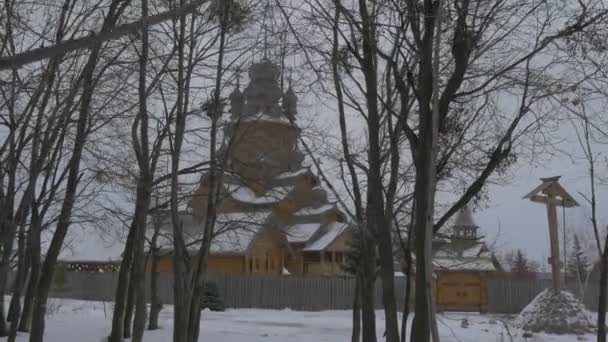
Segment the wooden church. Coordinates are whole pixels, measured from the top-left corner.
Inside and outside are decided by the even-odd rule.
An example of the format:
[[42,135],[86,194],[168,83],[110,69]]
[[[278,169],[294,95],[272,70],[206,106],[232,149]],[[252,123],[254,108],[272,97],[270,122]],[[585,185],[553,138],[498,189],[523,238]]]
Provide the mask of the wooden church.
[[[321,187],[319,179],[307,168],[303,166],[304,154],[297,148],[300,131],[295,122],[297,118],[297,98],[291,86],[283,93],[278,85],[279,73],[278,67],[266,59],[251,65],[249,71],[250,84],[241,92],[238,85],[230,96],[231,116],[223,131],[229,142],[219,150],[226,160],[226,170],[221,178],[216,225],[207,266],[210,272],[284,274],[331,274],[342,273],[341,264],[349,247],[350,231],[346,217],[335,204],[328,201],[327,194]],[[209,188],[206,175],[202,175],[199,185],[192,195],[188,210],[181,213],[187,241],[193,241],[193,254],[200,244],[194,242],[201,238]],[[162,228],[163,247],[159,270],[166,272],[173,271],[171,225],[167,223]]]
[[433,262],[435,276],[435,299],[439,310],[450,311],[485,311],[487,304],[487,280],[501,270],[501,266],[478,234],[479,227],[475,222],[469,208],[466,207],[457,214],[451,227],[449,239],[435,242]]

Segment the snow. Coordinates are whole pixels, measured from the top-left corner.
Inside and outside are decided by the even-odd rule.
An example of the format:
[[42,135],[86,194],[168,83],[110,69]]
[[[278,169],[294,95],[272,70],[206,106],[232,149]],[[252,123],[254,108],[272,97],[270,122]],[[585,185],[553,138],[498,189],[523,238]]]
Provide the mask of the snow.
[[472,258],[473,257],[480,257],[482,253],[484,246],[482,243],[479,243],[474,246],[468,249],[466,249],[463,251],[462,252],[462,256],[466,258],[468,257]]
[[[198,341],[247,342],[323,342],[346,341],[351,339],[352,315],[349,310],[337,311],[307,312],[290,310],[230,309],[224,312],[203,311],[201,319],[201,335]],[[50,299],[46,309],[48,313],[45,330],[45,342],[84,341],[99,342],[105,339],[110,331],[112,310],[112,303],[78,301],[61,299]],[[501,316],[459,313],[438,314],[438,325],[441,342],[510,341],[504,323],[509,324],[510,317]],[[145,342],[164,342],[172,340],[172,325],[173,308],[166,304],[160,314],[160,329],[155,331],[145,331],[144,338]],[[593,341],[594,337],[590,334],[579,337],[572,335],[560,335],[534,334],[533,338],[527,341],[542,342],[570,342],[578,340]],[[384,314],[379,309],[376,313],[377,336],[379,341],[383,341],[384,325]],[[521,331],[513,327],[508,327],[514,342],[524,342]],[[28,334],[19,334],[17,342],[28,342]]]
[[231,253],[241,254],[246,252],[257,234],[264,226],[271,214],[271,211],[255,211],[251,212],[244,212],[222,213],[217,215],[216,222],[216,236],[213,238],[210,251],[212,254]]
[[262,226],[258,225],[247,229],[235,229],[226,231],[214,237],[211,244],[210,249],[210,254],[242,254],[248,251],[249,247]]
[[433,261],[435,267],[439,269],[449,270],[472,271],[495,271],[496,269],[490,252],[485,250],[485,245],[482,243],[477,243],[469,248],[462,250],[456,249],[451,245],[447,245],[443,246],[435,253]]
[[[243,212],[221,213],[217,214],[215,229],[215,235],[211,242],[210,251],[211,254],[242,254],[246,252],[257,234],[264,226],[271,214],[271,211],[254,211],[252,212]],[[203,223],[197,223],[191,214],[182,213],[183,226],[186,244],[190,246],[194,249],[198,249],[202,236]],[[163,228],[156,244],[162,248],[172,249],[173,244],[172,239],[171,226],[168,222]],[[149,229],[147,233],[147,239],[151,238],[152,233]]]
[[582,303],[571,293],[566,291],[555,292],[551,289],[546,289],[530,302],[514,320],[513,325],[519,328],[535,332],[544,331],[558,334],[594,332],[595,327],[593,318]]
[[438,269],[447,270],[472,271],[497,271],[491,259],[473,258],[460,258],[450,259],[434,258],[433,263],[434,267]]
[[296,177],[307,173],[310,170],[307,168],[303,168],[294,172],[288,172],[282,173],[275,177],[275,179],[280,180]]
[[332,222],[327,226],[327,230],[325,234],[320,237],[316,240],[308,244],[303,250],[306,251],[318,251],[325,250],[339,235],[345,231],[348,226],[348,223],[338,222]]
[[224,229],[234,229],[236,226],[244,228],[249,228],[252,226],[259,226],[265,223],[268,219],[272,212],[268,210],[259,210],[261,211],[241,212],[231,212],[219,213],[216,218],[216,233]]
[[289,186],[272,188],[263,195],[265,196],[257,196],[255,192],[248,187],[241,185],[229,184],[225,184],[226,189],[235,200],[242,202],[254,204],[269,204],[278,202],[284,199],[294,188],[293,186]]
[[250,116],[245,117],[241,119],[241,122],[268,122],[275,123],[286,124],[290,125],[291,123],[289,119],[283,115],[278,116],[274,116],[263,112],[258,114]]
[[322,223],[303,223],[299,224],[295,224],[288,226],[285,230],[288,242],[293,243],[299,243],[306,242],[311,239],[316,232],[320,229]]
[[336,207],[332,204],[327,204],[320,207],[312,208],[311,207],[303,208],[295,212],[294,215],[298,216],[315,215],[321,214],[326,212]]

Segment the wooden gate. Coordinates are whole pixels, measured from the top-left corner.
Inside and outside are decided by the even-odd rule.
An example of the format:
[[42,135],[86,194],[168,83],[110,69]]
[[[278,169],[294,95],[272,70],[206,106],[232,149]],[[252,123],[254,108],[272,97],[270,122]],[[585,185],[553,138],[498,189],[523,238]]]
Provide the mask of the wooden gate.
[[456,272],[442,272],[437,275],[437,297],[436,297],[438,309],[442,311],[483,311],[486,304],[486,294],[485,277],[478,273]]

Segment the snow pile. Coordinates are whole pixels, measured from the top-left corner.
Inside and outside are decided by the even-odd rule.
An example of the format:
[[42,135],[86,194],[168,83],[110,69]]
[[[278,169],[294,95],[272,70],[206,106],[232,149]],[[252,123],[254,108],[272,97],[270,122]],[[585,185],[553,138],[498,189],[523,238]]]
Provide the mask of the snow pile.
[[513,321],[513,325],[526,331],[530,331],[535,333],[542,332],[553,334],[586,334],[594,331],[594,327],[592,318],[583,305],[570,292],[562,291],[556,293],[551,289],[547,289],[542,292],[529,304],[524,309]]

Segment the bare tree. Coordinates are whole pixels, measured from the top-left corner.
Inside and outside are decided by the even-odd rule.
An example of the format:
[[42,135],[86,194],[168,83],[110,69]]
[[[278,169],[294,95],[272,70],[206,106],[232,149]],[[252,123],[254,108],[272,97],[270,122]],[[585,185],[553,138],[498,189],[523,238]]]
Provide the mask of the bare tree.
[[[80,177],[80,164],[82,154],[87,137],[89,116],[91,110],[90,106],[95,87],[93,80],[102,44],[97,44],[91,51],[79,81],[75,85],[82,86],[82,90],[76,135],[74,141],[74,146],[70,160],[65,193],[58,222],[44,262],[42,268],[34,303],[32,321],[32,330],[30,337],[30,342],[42,342],[43,340],[46,305],[56,262],[70,225],[72,211]],[[121,2],[116,0],[111,3],[105,18],[102,31],[110,30],[115,24],[129,2]]]
[[[516,160],[516,142],[532,138],[545,122],[556,119],[539,107],[552,101],[551,96],[562,92],[556,84],[564,81],[545,71],[553,61],[539,63],[541,56],[556,41],[585,30],[595,23],[605,20],[606,12],[595,1],[568,7],[568,11],[560,11],[557,4],[531,4],[518,1],[501,1],[489,5],[470,1],[406,1],[404,7],[392,3],[366,4],[331,1],[339,9],[339,16],[326,10],[328,3],[316,1],[306,18],[329,37],[337,35],[342,46],[336,52],[336,38],[328,39],[333,47],[333,57],[353,82],[341,88],[350,108],[362,113],[368,137],[366,161],[356,160],[368,181],[365,185],[369,194],[371,187],[376,194],[390,194],[390,172],[383,173],[380,183],[375,175],[377,165],[390,165],[390,150],[396,146],[375,137],[377,131],[381,136],[392,136],[382,110],[399,118],[393,121],[407,139],[407,148],[399,151],[411,151],[411,158],[399,157],[415,167],[417,180],[414,182],[417,301],[413,338],[424,342],[432,330],[432,301],[429,296],[430,280],[423,275],[428,274],[431,235],[436,233],[455,212],[478,198],[492,175],[501,174]],[[368,229],[380,244],[386,298],[393,297],[392,301],[386,300],[387,336],[390,341],[397,336],[390,302],[394,302],[394,293],[391,295],[391,273],[393,256],[385,249],[390,234],[380,228],[379,232],[369,228],[375,224],[369,209],[365,216]],[[456,180],[464,185],[457,199],[435,218],[434,188]],[[529,45],[491,68],[485,62],[506,50],[516,33],[529,25],[534,28]],[[305,54],[316,53],[323,56],[328,49],[304,34],[292,31]],[[509,114],[500,107],[498,98],[508,93],[519,106]],[[374,196],[368,199],[367,208],[389,207],[387,196],[381,202]],[[390,68],[394,81],[378,85],[376,81]],[[391,101],[381,90],[394,87],[400,102]],[[316,74],[321,79],[324,71],[307,57]],[[567,23],[557,29],[549,24],[561,17]],[[517,16],[522,20],[505,23],[504,18]],[[284,16],[295,26],[294,12]],[[437,22],[439,8],[445,13],[444,20]],[[436,39],[435,31],[445,33],[446,39]],[[405,193],[394,198],[403,198],[413,189],[405,187]],[[397,206],[397,210],[407,210],[408,206]],[[504,111],[496,122],[496,112]],[[363,320],[364,325],[374,318],[369,317]],[[432,121],[432,114],[437,113],[437,119]],[[382,124],[376,124],[377,114]],[[362,102],[355,93],[361,93]],[[390,209],[384,216],[390,217]]]
[[92,48],[104,42],[118,39],[126,35],[139,31],[142,26],[146,27],[162,23],[180,16],[196,12],[199,7],[209,0],[197,0],[189,3],[180,1],[180,6],[166,11],[149,18],[121,25],[110,31],[101,31],[85,37],[59,42],[51,46],[33,49],[8,57],[0,58],[0,70],[9,69],[17,69],[31,63],[49,58],[61,56],[74,51],[88,48]]

